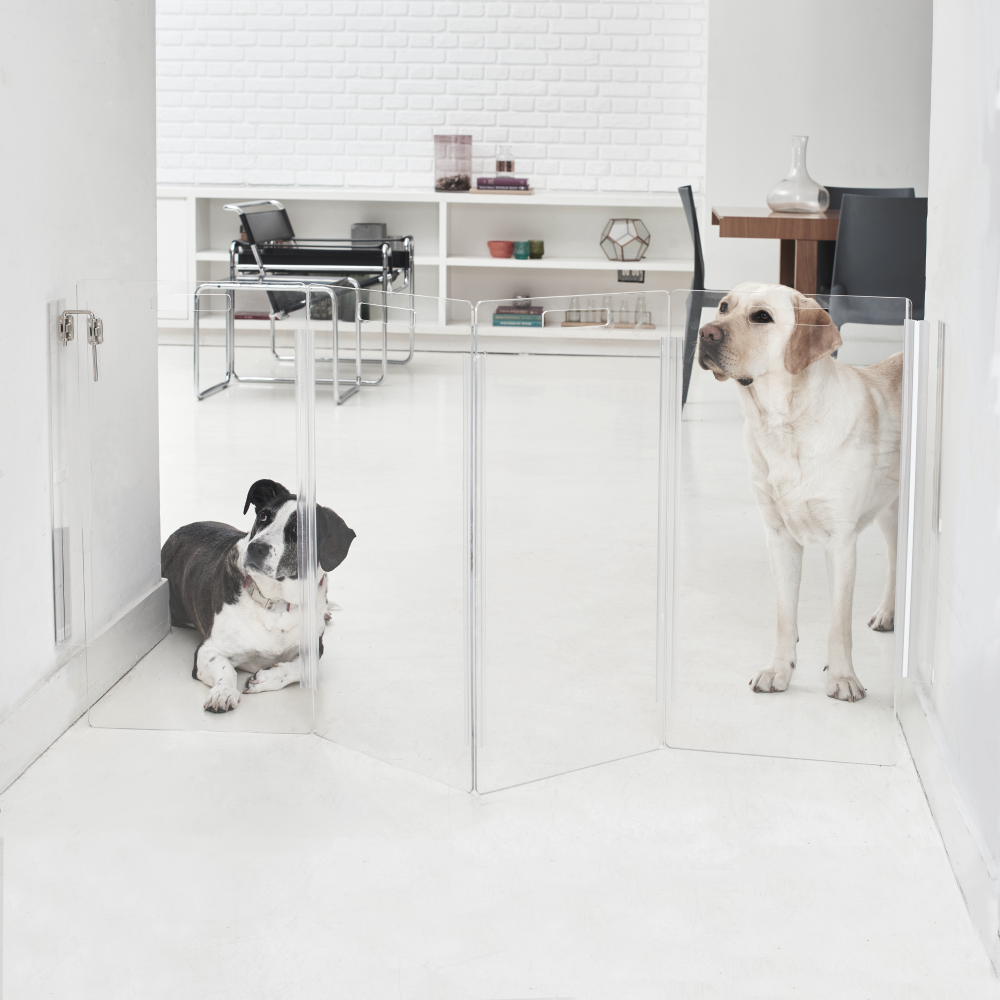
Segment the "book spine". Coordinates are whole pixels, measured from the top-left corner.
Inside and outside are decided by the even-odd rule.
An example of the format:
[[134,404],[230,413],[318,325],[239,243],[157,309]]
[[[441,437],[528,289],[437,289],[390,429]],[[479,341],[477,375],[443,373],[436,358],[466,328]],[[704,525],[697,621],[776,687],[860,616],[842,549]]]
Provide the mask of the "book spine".
[[526,189],[530,186],[528,179],[513,179],[477,178],[477,187],[482,188],[509,188]]
[[542,316],[521,316],[499,315],[494,314],[493,319],[493,326],[526,327],[543,327]]
[[543,311],[543,307],[509,307],[501,306],[496,308],[495,314],[506,315],[528,316],[537,315],[542,315]]

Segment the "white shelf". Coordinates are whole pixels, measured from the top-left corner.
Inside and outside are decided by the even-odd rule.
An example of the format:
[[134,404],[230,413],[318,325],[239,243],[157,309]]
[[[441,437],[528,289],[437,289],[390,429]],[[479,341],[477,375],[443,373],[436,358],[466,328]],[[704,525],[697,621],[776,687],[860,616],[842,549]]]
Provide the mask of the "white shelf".
[[[223,262],[229,263],[229,249],[210,249],[198,251],[194,254],[195,261]],[[427,265],[436,266],[440,265],[440,258],[436,255],[425,255],[417,254],[415,258],[416,265],[421,266]]]
[[[559,206],[653,207],[682,208],[678,192],[604,192],[600,191],[554,192],[537,191],[531,196],[516,196],[457,192],[412,191],[310,187],[283,188],[279,187],[234,187],[159,185],[156,194],[161,198],[196,198],[239,202],[269,199],[283,201],[331,201],[510,205],[514,203]],[[696,204],[701,208],[703,196],[695,195]]]
[[545,257],[538,259],[495,258],[486,256],[480,257],[468,256],[466,257],[448,257],[446,262],[448,267],[482,267],[551,269],[572,270],[639,270],[690,273],[694,266],[693,259],[661,259],[645,258],[637,262],[626,262],[612,261],[605,258],[571,258]]
[[[615,284],[617,270],[632,269],[650,272],[645,280],[656,290],[682,283],[694,268],[682,207],[677,192],[537,192],[532,196],[512,197],[500,194],[310,187],[251,187],[162,185],[158,187],[158,272],[161,280],[194,283],[207,277],[208,264],[225,265],[229,259],[229,241],[236,233],[236,218],[221,210],[221,204],[272,199],[287,203],[293,220],[302,218],[302,230],[348,231],[351,221],[379,219],[415,236],[417,266],[424,269],[418,281],[420,291],[440,298],[502,299],[519,290],[538,295],[623,290]],[[655,256],[636,262],[609,261],[602,255],[597,241],[608,217],[642,213],[654,233]],[[549,255],[537,260],[489,257],[484,240],[509,233],[515,238],[546,238]],[[444,321],[445,307],[439,306],[439,320]]]

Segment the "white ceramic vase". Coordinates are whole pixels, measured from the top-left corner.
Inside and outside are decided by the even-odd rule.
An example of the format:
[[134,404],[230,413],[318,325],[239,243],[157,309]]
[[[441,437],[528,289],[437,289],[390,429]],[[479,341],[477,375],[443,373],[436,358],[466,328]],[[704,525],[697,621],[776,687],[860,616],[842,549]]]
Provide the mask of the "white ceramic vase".
[[825,188],[814,181],[809,175],[806,165],[807,136],[792,136],[792,163],[790,173],[770,190],[767,197],[767,205],[773,212],[814,213],[825,211],[829,204],[829,193]]

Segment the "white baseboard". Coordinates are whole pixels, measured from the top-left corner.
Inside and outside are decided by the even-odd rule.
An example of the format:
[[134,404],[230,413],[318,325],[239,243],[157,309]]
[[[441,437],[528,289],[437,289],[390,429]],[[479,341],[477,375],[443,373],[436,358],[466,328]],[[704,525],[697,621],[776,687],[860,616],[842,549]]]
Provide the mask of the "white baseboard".
[[128,607],[90,642],[86,656],[80,651],[61,665],[0,720],[0,792],[9,785],[63,733],[169,632],[169,591],[167,581],[162,580]]
[[976,930],[996,971],[1000,972],[1000,886],[995,865],[984,840],[951,777],[948,752],[932,709],[915,684],[902,683],[899,705],[900,722],[932,813],[941,835],[948,858]]

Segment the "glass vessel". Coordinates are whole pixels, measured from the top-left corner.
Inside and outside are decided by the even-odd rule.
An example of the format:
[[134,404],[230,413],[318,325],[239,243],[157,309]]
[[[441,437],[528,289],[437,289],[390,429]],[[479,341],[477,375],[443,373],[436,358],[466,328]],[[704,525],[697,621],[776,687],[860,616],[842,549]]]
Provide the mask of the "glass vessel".
[[499,145],[497,148],[495,166],[495,173],[497,177],[508,176],[513,176],[514,170],[514,162],[511,145]]
[[570,323],[578,323],[582,322],[579,297],[570,297],[569,306],[566,315],[566,321]]
[[806,150],[809,136],[792,136],[792,163],[790,173],[770,190],[767,197],[767,203],[770,210],[778,212],[813,213],[825,211],[829,204],[829,192],[809,176],[806,166]]
[[472,160],[472,135],[434,135],[435,163],[435,191],[469,191],[471,186]]

